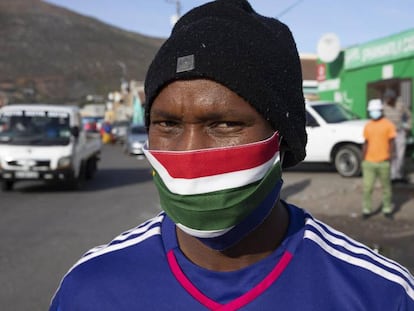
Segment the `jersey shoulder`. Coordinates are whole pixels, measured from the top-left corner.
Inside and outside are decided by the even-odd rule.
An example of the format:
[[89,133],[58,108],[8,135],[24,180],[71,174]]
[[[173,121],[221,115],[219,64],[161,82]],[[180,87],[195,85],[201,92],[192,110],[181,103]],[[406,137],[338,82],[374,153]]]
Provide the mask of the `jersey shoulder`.
[[[164,258],[164,247],[161,238],[161,225],[164,218],[164,213],[159,215],[147,221],[136,227],[124,232],[113,239],[110,243],[92,248],[83,255],[69,270],[64,276],[52,301],[52,305],[65,305],[69,300],[72,306],[78,302],[83,304],[93,302],[95,297],[100,297],[102,292],[122,292],[123,287],[139,288],[142,279],[152,279],[147,275],[165,269]],[[122,284],[118,281],[122,279]],[[115,288],[120,286],[119,290]]]
[[335,229],[324,223],[317,220],[312,217],[308,217],[306,221],[303,239],[309,242],[325,256],[331,259],[328,262],[334,261],[338,270],[332,269],[333,273],[338,272],[337,276],[353,274],[358,274],[358,279],[361,283],[360,285],[366,281],[368,287],[372,285],[372,282],[376,282],[376,290],[380,291],[380,288],[392,288],[408,298],[411,302],[414,302],[414,278],[407,269],[395,261],[386,257],[371,249],[367,246],[351,238],[345,234]]

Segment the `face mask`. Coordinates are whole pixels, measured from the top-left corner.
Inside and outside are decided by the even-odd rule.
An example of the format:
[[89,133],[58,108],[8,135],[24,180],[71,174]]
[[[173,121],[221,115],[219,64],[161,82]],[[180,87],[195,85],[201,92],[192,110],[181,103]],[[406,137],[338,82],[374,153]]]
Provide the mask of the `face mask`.
[[375,120],[379,119],[382,115],[382,111],[380,110],[372,110],[368,112],[370,113],[369,114],[371,118]]
[[279,137],[276,132],[272,137],[263,141],[249,144],[227,147],[185,151],[168,151],[150,150],[144,146],[144,153],[154,169],[154,181],[159,193],[161,207],[180,229],[192,236],[196,237],[209,246],[215,249],[224,249],[235,243],[255,228],[267,217],[278,198],[281,186],[281,169],[279,153]]

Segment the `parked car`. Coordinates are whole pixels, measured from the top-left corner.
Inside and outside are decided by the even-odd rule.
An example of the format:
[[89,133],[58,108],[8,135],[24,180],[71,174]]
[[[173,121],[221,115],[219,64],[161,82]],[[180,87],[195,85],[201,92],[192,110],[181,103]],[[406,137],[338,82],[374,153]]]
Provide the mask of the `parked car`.
[[145,126],[132,124],[128,129],[127,131],[126,138],[124,144],[123,149],[126,154],[135,155],[143,155],[142,147],[143,147],[148,138],[147,132]]
[[131,123],[129,120],[124,120],[120,121],[115,121],[112,125],[112,135],[115,142],[123,143],[125,141],[128,129]]
[[307,102],[306,106],[307,124],[306,128],[308,136],[308,141],[306,149],[307,155],[303,162],[312,162],[329,163],[333,165],[339,174],[345,177],[359,176],[361,172],[362,150],[362,146],[364,142],[363,133],[364,127],[368,120],[359,118],[339,104],[332,102]]

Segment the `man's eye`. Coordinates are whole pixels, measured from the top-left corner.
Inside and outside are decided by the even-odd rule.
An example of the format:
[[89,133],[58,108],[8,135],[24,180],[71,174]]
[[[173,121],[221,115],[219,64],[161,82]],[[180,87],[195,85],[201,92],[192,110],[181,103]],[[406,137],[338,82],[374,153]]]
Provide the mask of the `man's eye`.
[[241,122],[227,121],[221,121],[223,122],[218,122],[213,125],[217,128],[230,128],[241,127],[242,125],[242,123]]
[[158,121],[154,120],[155,121],[151,123],[151,126],[154,131],[158,131],[161,135],[161,133],[169,135],[174,134],[175,134],[181,129],[180,124],[180,123],[175,121],[169,120],[162,120]]
[[209,128],[209,132],[213,135],[227,135],[239,133],[241,131],[245,128],[245,124],[241,122],[227,121],[220,121],[212,124]]
[[160,127],[166,128],[173,127],[177,126],[177,122],[172,121],[168,121],[164,120],[165,121],[155,121],[154,120],[153,125],[156,125]]

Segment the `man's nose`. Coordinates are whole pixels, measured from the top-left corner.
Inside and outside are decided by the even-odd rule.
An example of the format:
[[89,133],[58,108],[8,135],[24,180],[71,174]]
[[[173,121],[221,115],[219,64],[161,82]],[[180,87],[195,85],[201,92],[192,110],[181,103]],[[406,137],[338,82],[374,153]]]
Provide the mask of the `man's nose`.
[[183,151],[195,150],[208,148],[208,140],[205,134],[202,129],[197,128],[193,127],[186,127],[178,140],[177,145],[178,150]]

